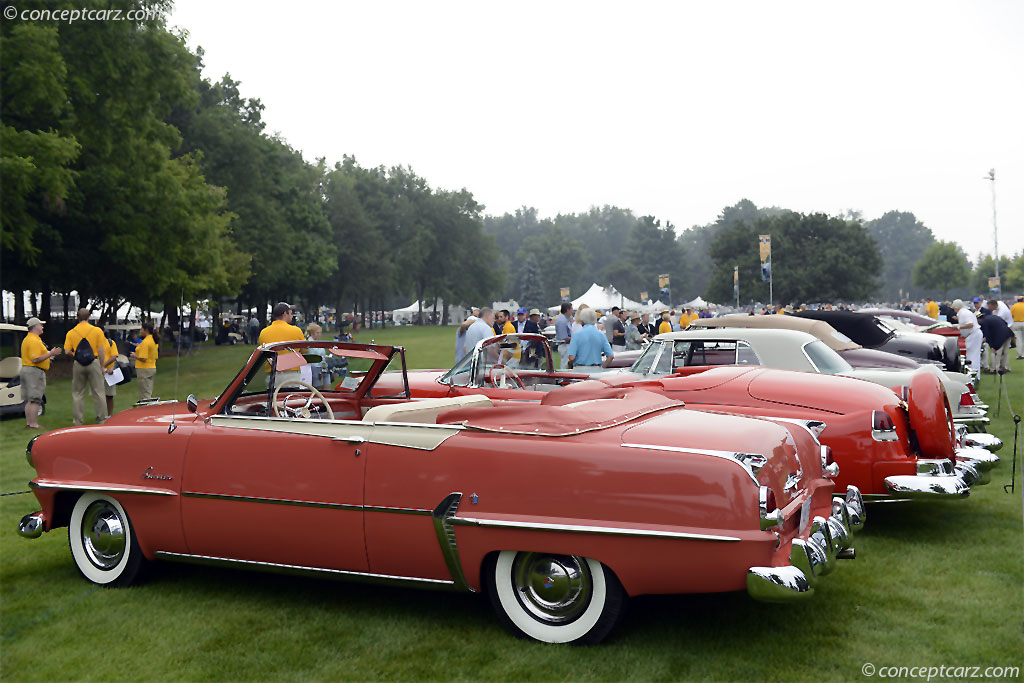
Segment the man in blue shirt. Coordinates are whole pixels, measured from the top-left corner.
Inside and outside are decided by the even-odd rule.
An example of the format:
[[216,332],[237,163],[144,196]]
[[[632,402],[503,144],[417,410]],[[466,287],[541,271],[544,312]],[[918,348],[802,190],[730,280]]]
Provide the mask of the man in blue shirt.
[[569,347],[571,338],[573,305],[568,302],[563,302],[560,309],[561,313],[555,318],[555,338],[560,359],[560,369],[565,370],[567,367]]
[[606,336],[596,328],[597,317],[594,310],[587,308],[580,313],[580,323],[584,326],[571,339],[568,349],[568,361],[570,367],[602,367],[602,350],[609,361],[614,355]]

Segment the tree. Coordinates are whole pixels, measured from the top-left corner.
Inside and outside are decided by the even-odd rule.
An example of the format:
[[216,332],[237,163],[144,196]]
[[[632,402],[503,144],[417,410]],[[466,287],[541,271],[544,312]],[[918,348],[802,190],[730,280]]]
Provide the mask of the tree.
[[959,246],[954,242],[939,241],[930,246],[921,259],[917,261],[913,267],[913,283],[920,287],[935,290],[941,290],[944,300],[951,288],[966,285],[970,269],[967,257]]
[[913,212],[889,211],[879,218],[866,222],[864,225],[877,244],[883,259],[882,284],[880,292],[884,298],[891,300],[899,300],[903,291],[902,298],[910,298],[913,265],[920,259],[935,241],[932,231],[915,218]]
[[[968,285],[971,291],[987,295],[990,290],[989,285],[989,278],[996,276],[995,259],[991,254],[980,254],[976,265],[971,273]],[[1002,291],[1008,291],[1007,277],[1008,273],[1012,279],[1014,275],[1011,271],[1012,259],[1006,255],[1002,255],[999,260],[999,269]]]
[[685,290],[686,282],[683,248],[677,239],[673,226],[669,222],[663,228],[660,221],[651,216],[644,216],[638,220],[632,231],[624,256],[608,273],[610,281],[622,292],[631,298],[637,299],[641,291],[657,292],[658,274],[667,273],[671,275],[671,286],[674,291],[681,292]]
[[540,267],[533,254],[529,253],[521,263],[517,273],[518,279],[517,285],[518,299],[520,305],[528,309],[535,308],[541,309],[545,308],[546,301],[544,296],[543,277]]
[[721,232],[712,245],[711,253],[716,265],[709,290],[712,300],[729,301],[733,295],[732,276],[733,265],[739,265],[741,278],[740,291],[745,299],[768,300],[768,284],[760,282],[757,234],[772,234],[774,301],[792,303],[864,299],[875,290],[882,263],[877,247],[865,229],[859,223],[821,214],[801,214],[793,212],[784,212],[775,216],[759,218],[752,226],[742,222]]
[[545,233],[529,237],[523,241],[522,246],[516,256],[516,260],[521,263],[532,255],[540,268],[545,301],[561,301],[560,288],[567,286],[574,290],[585,285],[579,285],[587,268],[587,254],[582,242],[568,235],[560,225],[555,225]]

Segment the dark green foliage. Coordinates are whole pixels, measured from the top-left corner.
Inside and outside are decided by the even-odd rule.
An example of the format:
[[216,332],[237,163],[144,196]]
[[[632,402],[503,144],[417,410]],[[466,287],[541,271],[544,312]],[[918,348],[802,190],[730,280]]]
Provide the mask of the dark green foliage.
[[931,230],[916,219],[912,212],[890,211],[879,218],[865,222],[864,226],[872,236],[877,244],[883,259],[882,285],[879,292],[883,299],[896,301],[902,298],[911,298],[912,274],[913,266],[925,253],[935,240]]
[[517,279],[520,305],[528,309],[536,308],[544,310],[547,303],[544,295],[543,276],[541,270],[532,252],[516,265],[513,272]]
[[924,255],[913,267],[913,282],[916,286],[932,290],[940,290],[944,299],[950,289],[967,284],[970,271],[970,265],[967,257],[959,246],[953,242],[938,241],[928,248]]
[[666,273],[671,276],[671,291],[678,294],[687,290],[687,275],[684,268],[684,251],[670,222],[664,226],[652,216],[643,216],[632,231],[628,245],[622,258],[608,271],[609,279],[625,296],[637,300],[641,291],[647,291],[652,298],[657,298],[655,294],[658,290],[658,275]]
[[771,234],[774,302],[793,303],[827,301],[851,301],[868,297],[877,287],[877,276],[883,266],[876,244],[859,223],[821,214],[802,214],[786,211],[775,216],[759,218],[752,224],[741,222],[722,230],[715,239],[710,250],[715,267],[708,293],[710,299],[717,301],[730,301],[733,295],[733,265],[739,265],[741,301],[768,301],[768,283],[761,283],[757,236],[761,234]]

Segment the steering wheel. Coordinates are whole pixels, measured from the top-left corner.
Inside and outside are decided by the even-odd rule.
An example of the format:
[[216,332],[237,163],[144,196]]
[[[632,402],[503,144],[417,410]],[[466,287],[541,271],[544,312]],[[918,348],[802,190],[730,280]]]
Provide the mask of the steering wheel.
[[497,364],[490,367],[487,375],[487,379],[493,387],[504,389],[525,389],[525,385],[521,378],[515,370],[503,364]]
[[[272,398],[273,412],[276,417],[311,418],[311,414],[309,409],[314,399],[318,399],[324,407],[330,420],[334,421],[335,417],[330,405],[326,400],[322,393],[310,384],[301,380],[289,379],[276,388]],[[284,387],[290,385],[296,385],[309,390],[310,394],[302,406],[294,408],[285,404],[291,395],[286,396],[284,401],[279,402],[278,397]],[[282,411],[288,414],[282,416]]]

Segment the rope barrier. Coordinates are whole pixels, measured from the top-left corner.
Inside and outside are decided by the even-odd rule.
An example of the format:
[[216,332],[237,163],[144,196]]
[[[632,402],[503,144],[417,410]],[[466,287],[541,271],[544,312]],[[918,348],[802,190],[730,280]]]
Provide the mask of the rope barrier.
[[31,493],[31,490],[27,490],[23,491],[18,491],[14,492],[0,493],[0,497],[7,496],[18,495],[22,494]]

